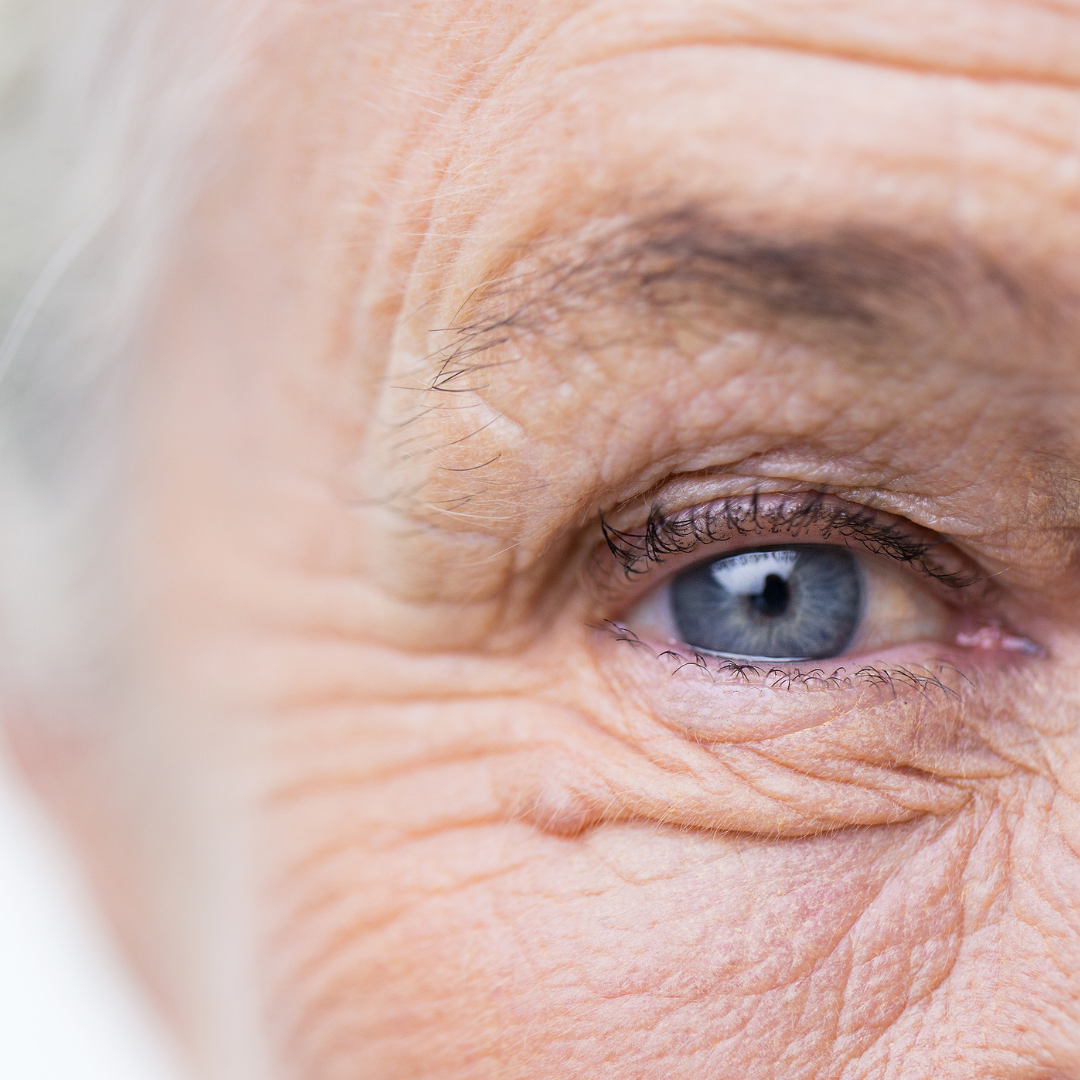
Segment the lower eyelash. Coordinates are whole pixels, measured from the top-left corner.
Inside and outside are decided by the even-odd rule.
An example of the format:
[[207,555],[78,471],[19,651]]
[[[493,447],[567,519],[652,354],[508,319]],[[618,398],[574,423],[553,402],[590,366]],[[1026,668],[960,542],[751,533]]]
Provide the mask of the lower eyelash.
[[713,656],[692,650],[689,655],[670,649],[657,651],[626,626],[606,619],[605,624],[594,628],[607,632],[614,640],[648,652],[657,661],[668,659],[678,663],[670,675],[675,676],[685,671],[708,675],[714,682],[724,677],[768,689],[786,690],[803,689],[836,691],[870,686],[890,692],[894,699],[913,692],[925,697],[938,694],[951,699],[959,699],[960,692],[945,681],[953,678],[974,687],[974,680],[954,665],[942,660],[934,661],[934,667],[897,665],[891,666],[864,665],[853,671],[839,667],[828,673],[825,668],[769,667],[760,663]]

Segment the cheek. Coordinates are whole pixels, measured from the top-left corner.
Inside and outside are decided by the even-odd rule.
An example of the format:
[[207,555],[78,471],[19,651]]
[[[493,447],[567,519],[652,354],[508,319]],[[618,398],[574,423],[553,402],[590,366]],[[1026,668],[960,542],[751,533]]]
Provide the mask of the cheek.
[[[818,1066],[913,1039],[949,985],[962,991],[934,1022],[935,1037],[949,1047],[1013,1009],[1016,957],[1023,956],[1028,980],[1048,961],[1038,927],[1047,924],[1045,901],[1034,924],[1004,913],[1016,834],[1033,828],[1029,794],[1013,801],[1026,808],[1007,822],[999,798],[977,797],[944,818],[926,816],[904,824],[783,840],[666,827],[659,821],[606,823],[563,838],[508,817],[499,779],[504,768],[519,776],[520,755],[469,751],[455,735],[461,711],[434,705],[423,709],[361,710],[289,718],[292,734],[274,739],[273,780],[261,805],[265,913],[261,950],[270,1035],[288,1076],[308,1080],[415,1077],[613,1078],[815,1075]],[[1023,841],[1027,882],[1046,847],[1046,832]],[[1036,993],[1022,1006],[1035,1017],[1042,1005]],[[961,985],[990,986],[976,1001]],[[969,1077],[942,1065],[934,1075]]]
[[385,1077],[647,1077],[712,1078],[739,1069],[764,1078],[864,1049],[903,1016],[910,1002],[945,979],[961,950],[964,913],[957,878],[974,845],[971,826],[950,829],[925,823],[890,830],[785,843],[749,843],[739,838],[670,834],[631,825],[605,827],[573,840],[550,838],[521,825],[483,825],[373,847],[357,836],[315,854],[274,898],[278,919],[270,955],[275,974],[273,1025],[293,1075],[306,1078]]
[[[917,1076],[1030,1080],[1043,1075],[1000,1064],[1009,1053],[1069,1062],[1080,1023],[1080,828],[1072,773],[1062,772],[1061,787],[1039,778],[1040,761],[1015,714],[1026,710],[1011,677],[985,681],[978,697],[866,694],[865,707],[835,716],[832,692],[769,693],[694,674],[691,682],[656,678],[654,658],[602,634],[595,643],[611,678],[591,686],[569,661],[546,674],[562,709],[535,697],[499,697],[499,686],[541,682],[516,666],[474,697],[366,705],[356,688],[325,696],[333,703],[266,717],[257,848],[262,866],[260,956],[271,1053],[296,1080],[529,1078],[712,1080],[717,1077],[818,1077],[824,1062],[866,1061],[858,1080],[886,1075],[890,1054],[921,1063]],[[778,806],[802,799],[808,816],[879,788],[895,801],[907,790],[957,792],[958,802],[912,806],[911,821],[778,838]],[[561,832],[530,808],[552,761],[583,762],[598,778],[597,815]],[[715,760],[729,742],[743,755],[756,738],[768,749],[779,796],[766,807],[722,827],[716,814],[738,805],[739,788],[716,786]],[[417,668],[380,666],[382,679],[418,695]],[[694,826],[690,809],[697,798],[714,823]]]

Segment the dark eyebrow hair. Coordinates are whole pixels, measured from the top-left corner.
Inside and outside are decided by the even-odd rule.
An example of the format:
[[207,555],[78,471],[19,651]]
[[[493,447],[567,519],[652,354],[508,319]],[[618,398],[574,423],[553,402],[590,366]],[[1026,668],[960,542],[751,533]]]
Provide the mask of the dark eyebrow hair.
[[1007,323],[1012,338],[1019,322],[1035,318],[1041,305],[1022,288],[1006,268],[966,237],[942,243],[889,227],[846,225],[811,233],[733,224],[709,208],[693,205],[660,214],[589,224],[576,233],[531,241],[501,251],[501,268],[470,293],[451,325],[434,388],[452,390],[462,375],[484,366],[478,355],[519,336],[549,335],[558,325],[573,322],[581,344],[601,348],[609,337],[589,337],[588,322],[601,308],[614,307],[653,322],[694,322],[704,335],[721,327],[772,330],[796,341],[829,347],[863,361],[894,358],[901,352],[911,361],[949,341],[952,353],[960,339],[1001,340]]

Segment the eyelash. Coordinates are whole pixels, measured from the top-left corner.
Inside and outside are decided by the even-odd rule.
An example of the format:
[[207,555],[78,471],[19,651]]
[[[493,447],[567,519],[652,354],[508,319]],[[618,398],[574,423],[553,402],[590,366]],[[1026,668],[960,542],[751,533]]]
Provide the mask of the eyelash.
[[600,513],[600,527],[607,547],[630,580],[673,555],[690,553],[700,546],[763,533],[784,534],[794,540],[811,528],[825,541],[834,535],[855,541],[870,552],[911,566],[924,575],[952,589],[965,589],[987,580],[971,567],[952,571],[930,555],[933,549],[945,543],[939,538],[919,540],[895,520],[887,520],[865,508],[859,508],[818,492],[795,496],[769,496],[766,502],[761,495],[725,498],[667,515],[654,508],[641,531],[625,531],[612,527]]
[[[912,567],[916,572],[954,593],[983,586],[957,597],[958,607],[985,613],[980,621],[999,628],[988,591],[993,583],[942,537],[926,529],[819,492],[726,497],[669,514],[654,508],[640,530],[620,530],[599,514],[602,537],[626,581],[633,581],[670,557],[690,554],[699,547],[772,533],[794,540],[813,529],[815,541],[838,537],[855,542],[869,552]],[[690,669],[715,679],[725,677],[777,689],[846,689],[858,684],[875,686],[898,696],[907,694],[957,696],[960,683],[973,686],[977,671],[967,674],[945,659],[933,660],[933,668],[864,665],[855,670],[838,666],[831,673],[823,668],[776,667],[701,654],[695,650],[657,652],[620,622],[609,618],[595,626],[614,639],[651,652],[655,659],[675,661],[674,674]],[[1005,648],[1032,656],[1045,655],[1040,647],[1026,639],[1011,638]]]
[[827,673],[825,668],[767,667],[757,663],[705,655],[695,650],[688,656],[670,649],[658,653],[623,624],[609,619],[596,628],[606,632],[613,640],[648,650],[656,660],[670,659],[678,664],[670,674],[678,675],[686,669],[707,675],[714,680],[727,676],[749,684],[753,681],[770,689],[793,690],[798,687],[819,690],[850,689],[860,684],[888,690],[895,698],[908,690],[924,696],[939,692],[945,698],[959,699],[961,692],[944,681],[950,677],[973,688],[977,685],[974,678],[949,662],[937,661],[935,669],[898,665],[887,667],[869,664],[852,671],[840,666]]

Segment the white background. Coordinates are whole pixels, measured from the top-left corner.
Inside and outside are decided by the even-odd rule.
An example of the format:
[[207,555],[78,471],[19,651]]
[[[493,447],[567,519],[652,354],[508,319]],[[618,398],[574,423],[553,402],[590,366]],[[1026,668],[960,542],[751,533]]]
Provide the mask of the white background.
[[175,1053],[115,953],[58,835],[0,756],[0,1079],[5,1080],[191,1080],[182,1075]]

